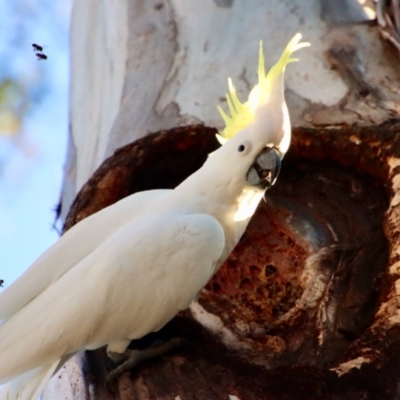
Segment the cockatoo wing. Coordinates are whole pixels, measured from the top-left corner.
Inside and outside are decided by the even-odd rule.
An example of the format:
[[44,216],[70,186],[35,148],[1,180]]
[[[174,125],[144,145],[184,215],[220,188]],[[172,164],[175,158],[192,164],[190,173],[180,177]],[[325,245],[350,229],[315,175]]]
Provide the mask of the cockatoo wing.
[[11,285],[0,293],[0,321],[4,321],[11,316],[67,272],[71,268],[77,264],[101,244],[120,227],[129,220],[143,214],[144,208],[149,208],[150,205],[172,191],[168,190],[153,190],[134,194],[88,217],[73,227],[67,232],[32,264],[28,270]]
[[93,349],[114,341],[139,338],[150,332],[159,330],[181,310],[187,308],[215,271],[220,257],[225,247],[225,238],[223,228],[214,218],[206,214],[184,215],[174,212],[150,215],[127,222],[116,231],[100,246],[48,287],[0,326],[0,383],[40,366],[51,365],[63,356],[84,348]]

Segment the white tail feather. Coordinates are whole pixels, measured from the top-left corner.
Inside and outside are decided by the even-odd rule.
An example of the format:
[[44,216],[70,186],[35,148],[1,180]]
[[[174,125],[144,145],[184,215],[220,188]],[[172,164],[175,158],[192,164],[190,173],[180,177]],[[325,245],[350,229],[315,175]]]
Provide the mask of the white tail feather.
[[41,367],[35,369],[27,372],[6,383],[0,387],[0,400],[37,400],[43,391],[45,386],[55,371],[61,360],[56,360],[54,363]]

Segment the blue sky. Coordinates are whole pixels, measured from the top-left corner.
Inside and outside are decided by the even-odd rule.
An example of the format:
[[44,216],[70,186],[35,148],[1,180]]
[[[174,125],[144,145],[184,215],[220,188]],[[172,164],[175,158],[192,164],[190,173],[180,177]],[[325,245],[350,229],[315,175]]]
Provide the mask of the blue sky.
[[[18,276],[47,248],[58,238],[58,234],[52,227],[55,216],[54,209],[59,201],[66,151],[68,128],[69,50],[69,23],[72,0],[31,0],[0,1],[0,84],[6,79],[13,80],[18,93],[13,101],[13,107],[21,115],[22,123],[20,129],[12,135],[6,132],[0,132],[0,278],[5,281],[4,286],[8,285]],[[45,46],[44,52],[49,58],[44,61],[37,61],[31,46],[32,42]]]

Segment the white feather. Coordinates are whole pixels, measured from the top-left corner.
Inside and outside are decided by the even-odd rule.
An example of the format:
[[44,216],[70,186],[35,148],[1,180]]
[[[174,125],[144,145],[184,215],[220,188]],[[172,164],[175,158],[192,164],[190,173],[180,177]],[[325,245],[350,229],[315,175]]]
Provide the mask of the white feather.
[[216,263],[224,249],[225,241],[223,229],[215,219],[207,215],[194,215],[184,216],[169,212],[136,219],[133,223],[127,223],[108,238],[104,243],[71,269],[14,315],[4,324],[0,325],[0,370],[1,384],[23,373],[85,348],[93,349],[124,338],[134,339],[161,328],[181,310],[188,307],[199,290],[204,286],[215,271]]
[[145,207],[166,195],[171,190],[153,190],[135,194],[124,199],[115,204],[100,211],[85,219],[72,228],[34,262],[27,271],[12,284],[0,293],[0,322],[6,320],[58,279],[66,272],[103,243],[111,234],[128,220],[141,213]]

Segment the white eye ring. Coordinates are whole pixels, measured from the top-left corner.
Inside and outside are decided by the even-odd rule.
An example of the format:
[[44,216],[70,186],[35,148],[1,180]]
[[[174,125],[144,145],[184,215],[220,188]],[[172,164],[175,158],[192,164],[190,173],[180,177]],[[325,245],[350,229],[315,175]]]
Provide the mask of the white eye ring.
[[246,155],[247,154],[251,151],[252,147],[251,143],[248,141],[244,141],[238,146],[237,151],[240,156]]

